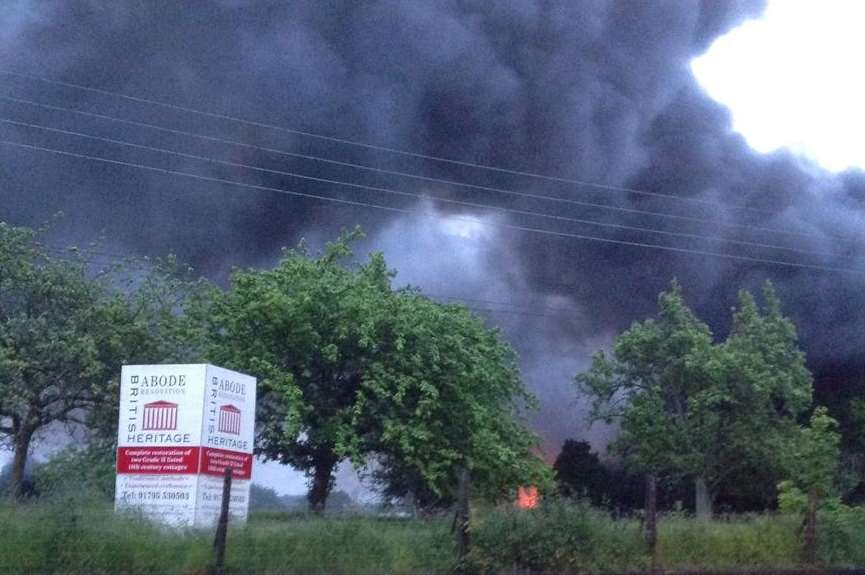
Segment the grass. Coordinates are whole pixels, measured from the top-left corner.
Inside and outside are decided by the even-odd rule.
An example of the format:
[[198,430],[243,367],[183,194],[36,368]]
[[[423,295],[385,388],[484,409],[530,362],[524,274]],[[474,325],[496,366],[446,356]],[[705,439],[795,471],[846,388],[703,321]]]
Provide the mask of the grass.
[[447,523],[442,521],[421,521],[353,516],[319,517],[297,515],[280,518],[253,519],[247,529],[235,531],[228,551],[230,572],[275,575],[293,573],[303,574],[366,575],[392,574],[399,575],[448,573],[453,559],[453,546]]
[[[246,526],[230,528],[227,556],[227,574],[308,575],[434,575],[448,573],[453,566],[454,552],[449,519],[416,520],[352,516],[313,516],[279,513],[254,514]],[[127,575],[147,574],[204,575],[210,558],[212,533],[163,529],[138,518],[115,516],[104,503],[40,503],[0,506],[0,574]],[[473,517],[470,567],[479,574],[515,572],[597,573],[645,571],[650,559],[640,535],[640,522],[634,519],[616,519],[583,505],[551,504],[530,512],[506,508],[478,510]],[[799,560],[798,517],[766,516],[736,517],[704,524],[683,516],[666,516],[660,523],[658,559],[666,571],[727,571],[795,569],[803,566]],[[865,513],[860,511],[824,518],[821,524],[820,557],[826,566],[865,566]]]
[[751,517],[737,517],[709,522],[702,522],[680,517],[666,518],[660,526],[658,552],[659,562],[665,569],[685,571],[698,569],[705,570],[746,570],[791,569],[801,567],[800,554],[801,546],[797,532],[801,519],[795,517],[775,516],[755,516]]
[[[641,537],[641,523],[635,519],[612,519],[609,515],[584,505],[554,503],[529,512],[511,509],[497,511],[478,518],[475,524],[472,557],[476,570],[485,574],[512,572],[597,573],[621,573],[645,571],[651,566],[650,554]],[[666,572],[732,572],[800,569],[806,567],[802,560],[800,535],[801,517],[774,515],[735,516],[704,523],[686,516],[671,514],[660,518],[657,555],[658,567]],[[822,567],[865,567],[865,510],[860,509],[821,517],[818,532],[818,556]]]
[[[176,531],[158,527],[140,519],[114,516],[110,508],[101,503],[92,507],[39,503],[0,507],[0,573],[84,575],[115,574],[181,574],[196,575],[205,573],[211,556],[212,532]],[[229,532],[226,569],[229,574],[306,575],[438,574],[449,572],[453,554],[449,531],[445,521],[427,522],[366,517],[322,517],[268,514],[262,517],[252,516],[247,526],[231,528]]]
[[615,521],[605,514],[584,505],[551,504],[529,511],[509,508],[494,510],[478,514],[472,533],[472,548],[470,561],[475,570],[481,573],[495,573],[503,571],[551,571],[561,573],[584,572],[628,572],[645,570],[649,563],[647,551],[640,535],[640,525],[635,521],[623,520]]

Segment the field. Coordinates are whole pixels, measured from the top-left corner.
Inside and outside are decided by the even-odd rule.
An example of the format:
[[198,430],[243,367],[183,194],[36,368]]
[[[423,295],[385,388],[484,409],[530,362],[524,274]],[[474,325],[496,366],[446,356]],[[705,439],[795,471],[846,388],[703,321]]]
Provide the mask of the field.
[[[267,513],[253,515],[248,526],[230,529],[226,571],[230,574],[314,575],[441,574],[451,571],[454,557],[449,518],[421,520],[338,515],[321,517]],[[152,526],[134,517],[115,517],[105,505],[41,503],[0,507],[0,573],[79,574],[205,574],[211,554],[211,533],[170,531]],[[651,566],[648,553],[641,540],[638,520],[616,520],[583,506],[553,505],[530,512],[509,509],[481,510],[473,517],[471,570],[479,573],[534,572],[579,573],[619,573],[645,571]],[[799,569],[798,517],[756,516],[702,523],[686,517],[668,516],[661,522],[658,563],[665,571],[752,571]],[[832,523],[825,526],[819,553],[823,566],[846,567],[865,564],[865,525]]]

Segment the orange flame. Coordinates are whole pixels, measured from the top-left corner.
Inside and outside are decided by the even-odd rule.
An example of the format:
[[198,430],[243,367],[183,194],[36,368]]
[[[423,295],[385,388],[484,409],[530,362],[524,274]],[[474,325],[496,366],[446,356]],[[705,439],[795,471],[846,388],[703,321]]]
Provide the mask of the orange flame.
[[517,494],[516,506],[521,509],[533,509],[539,504],[539,494],[536,486],[519,486]]

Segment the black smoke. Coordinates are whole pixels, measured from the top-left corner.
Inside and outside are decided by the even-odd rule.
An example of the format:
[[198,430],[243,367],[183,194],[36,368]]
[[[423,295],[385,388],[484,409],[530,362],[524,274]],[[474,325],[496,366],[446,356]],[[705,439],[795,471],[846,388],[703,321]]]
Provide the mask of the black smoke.
[[[527,381],[542,399],[543,411],[535,420],[552,451],[563,437],[587,434],[569,381],[595,348],[606,345],[618,330],[653,311],[657,293],[677,276],[695,308],[723,336],[737,290],[773,280],[801,331],[809,359],[827,390],[862,385],[864,275],[685,254],[484,226],[482,233],[463,218],[623,240],[842,268],[865,267],[862,261],[865,176],[851,172],[834,177],[784,152],[759,156],[731,131],[729,113],[703,95],[689,71],[689,61],[725,31],[763,11],[762,2],[712,0],[676,2],[532,0],[492,3],[479,1],[294,1],[124,2],[8,0],[0,8],[0,68],[394,148],[699,200],[692,203],[536,179],[329,142],[0,74],[0,94],[218,136],[247,143],[491,187],[696,218],[704,221],[667,218],[538,200],[409,179],[203,141],[1,100],[0,116],[280,170],[498,206],[715,237],[711,240],[680,238],[466,208],[215,165],[0,123],[0,138],[268,186],[419,211],[408,215],[191,180],[0,145],[0,220],[36,226],[60,211],[66,214],[53,231],[57,242],[87,242],[104,233],[110,250],[143,255],[172,251],[221,282],[233,265],[270,265],[282,247],[307,237],[320,242],[358,223],[370,233],[365,248],[384,250],[404,281],[418,284],[431,294],[470,298],[520,349]],[[745,246],[727,240],[781,244],[820,256]],[[799,236],[757,231],[755,227],[788,230]]]

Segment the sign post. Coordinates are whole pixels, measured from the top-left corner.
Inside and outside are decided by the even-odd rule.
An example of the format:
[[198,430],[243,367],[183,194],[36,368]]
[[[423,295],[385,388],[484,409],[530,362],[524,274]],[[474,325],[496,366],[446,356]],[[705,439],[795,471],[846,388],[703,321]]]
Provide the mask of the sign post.
[[255,378],[236,372],[206,364],[126,366],[122,367],[118,437],[116,495],[115,506],[116,510],[136,510],[157,521],[174,526],[212,528],[219,518],[224,471],[230,467],[233,478],[230,498],[233,521],[246,521],[251,475],[256,393]]

